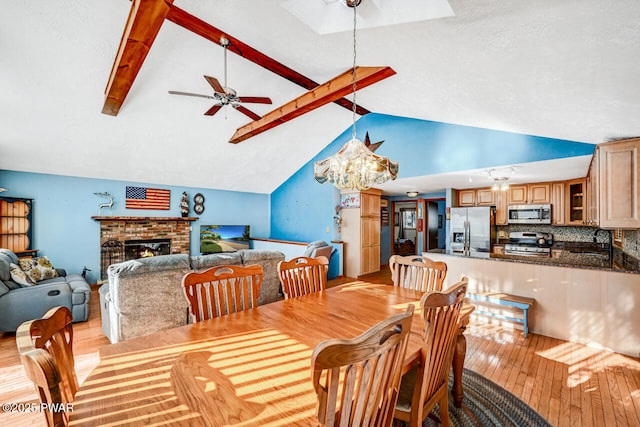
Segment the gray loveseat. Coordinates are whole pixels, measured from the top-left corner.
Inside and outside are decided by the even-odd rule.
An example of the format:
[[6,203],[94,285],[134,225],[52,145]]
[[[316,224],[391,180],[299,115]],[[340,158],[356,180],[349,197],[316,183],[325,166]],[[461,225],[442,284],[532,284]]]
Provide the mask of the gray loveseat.
[[260,296],[258,300],[259,305],[277,301],[280,284],[277,272],[277,263],[285,258],[281,252],[266,250],[241,250],[237,252],[206,255],[189,257],[185,254],[164,255],[127,261],[109,266],[108,271],[108,283],[100,287],[100,292],[103,333],[114,343],[158,331],[180,326],[187,324],[188,318],[187,314],[188,304],[181,286],[182,276],[191,271],[200,271],[217,265],[248,265],[257,264],[263,266],[264,274]]
[[42,280],[31,286],[22,286],[11,279],[10,264],[18,264],[18,257],[11,251],[7,249],[0,249],[0,332],[15,332],[18,326],[25,321],[42,317],[50,308],[58,306],[65,306],[71,310],[74,322],[87,321],[89,314],[90,286],[80,274],[66,274],[64,269],[57,269],[58,277]]

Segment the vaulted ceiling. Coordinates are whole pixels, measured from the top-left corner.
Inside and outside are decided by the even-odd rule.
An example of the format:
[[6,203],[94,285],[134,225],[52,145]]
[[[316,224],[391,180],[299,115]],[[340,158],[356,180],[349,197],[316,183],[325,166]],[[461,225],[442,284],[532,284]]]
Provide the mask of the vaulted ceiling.
[[[170,95],[169,90],[208,94],[213,90],[201,76],[208,75],[223,79],[223,48],[170,21],[164,21],[116,117],[103,113],[106,87],[131,6],[131,1],[97,0],[22,1],[0,0],[4,17],[0,32],[0,169],[4,169],[264,193],[270,193],[350,125],[352,112],[332,102],[235,145],[228,142],[237,129],[252,120],[227,106],[213,117],[202,115],[213,103],[208,99]],[[545,0],[530,2],[513,0],[449,1],[453,16],[384,25],[397,15],[387,8],[397,0],[362,0],[370,3],[362,12],[358,41],[358,65],[391,67],[397,74],[357,92],[357,103],[368,111],[591,143],[640,134],[640,3],[636,0]],[[291,0],[232,0],[216,1],[174,0],[174,5],[320,84],[352,67],[352,34],[348,31],[318,33],[291,12]],[[274,104],[249,106],[259,116],[304,94],[308,90],[231,52],[228,58],[228,84],[242,96],[268,96]],[[336,6],[340,0],[306,0],[318,13],[345,14],[348,23],[353,11]],[[417,7],[415,2],[404,1],[405,8]],[[442,12],[442,0],[432,6]]]

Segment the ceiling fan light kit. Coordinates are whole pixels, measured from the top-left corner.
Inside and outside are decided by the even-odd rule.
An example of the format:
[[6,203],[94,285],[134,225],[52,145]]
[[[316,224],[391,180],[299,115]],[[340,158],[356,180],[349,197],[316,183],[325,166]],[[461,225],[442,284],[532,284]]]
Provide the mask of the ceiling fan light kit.
[[342,190],[346,189],[360,191],[368,189],[377,184],[396,179],[399,167],[398,163],[386,157],[374,154],[364,143],[356,138],[356,102],[357,80],[356,53],[356,31],[357,7],[361,0],[346,0],[346,4],[353,8],[353,53],[352,84],[353,100],[352,121],[352,138],[334,155],[324,160],[314,163],[314,178],[321,184],[328,182]]

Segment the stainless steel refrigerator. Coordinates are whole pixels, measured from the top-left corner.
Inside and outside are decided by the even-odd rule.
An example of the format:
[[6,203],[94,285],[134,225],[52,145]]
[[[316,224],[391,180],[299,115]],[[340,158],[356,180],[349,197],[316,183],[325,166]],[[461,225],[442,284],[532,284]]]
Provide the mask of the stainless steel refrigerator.
[[491,246],[494,241],[496,236],[495,223],[495,207],[471,207],[467,208],[451,208],[450,213],[450,246],[448,252],[450,254],[476,257],[489,257],[491,253]]

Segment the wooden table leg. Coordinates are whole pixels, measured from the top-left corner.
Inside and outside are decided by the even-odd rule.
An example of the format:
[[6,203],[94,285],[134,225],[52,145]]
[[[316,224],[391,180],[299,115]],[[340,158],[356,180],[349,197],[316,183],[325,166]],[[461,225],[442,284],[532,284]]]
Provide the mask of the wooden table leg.
[[453,387],[452,392],[455,406],[460,409],[464,395],[462,383],[462,375],[465,357],[466,355],[466,339],[464,335],[465,326],[461,326],[460,331],[457,337],[454,350],[452,368],[453,366]]

